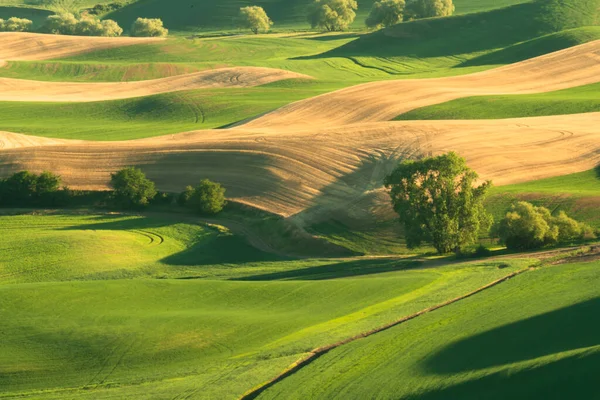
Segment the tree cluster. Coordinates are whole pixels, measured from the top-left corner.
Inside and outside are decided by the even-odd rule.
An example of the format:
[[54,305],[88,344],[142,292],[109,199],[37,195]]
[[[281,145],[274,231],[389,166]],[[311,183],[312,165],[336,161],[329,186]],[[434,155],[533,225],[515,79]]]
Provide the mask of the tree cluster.
[[163,22],[161,19],[138,18],[133,24],[130,30],[130,35],[136,37],[166,37],[168,34],[168,29],[164,27]]
[[595,237],[593,229],[586,224],[577,221],[569,217],[565,212],[561,210],[555,217],[546,207],[538,207],[526,202],[516,203],[500,222],[497,228],[497,234],[501,242],[506,245],[509,250],[525,250],[541,248],[547,246],[572,242]]
[[45,207],[62,206],[66,204],[68,195],[68,189],[61,187],[61,182],[60,177],[49,172],[44,172],[38,175],[27,171],[22,171],[0,181],[0,206],[5,207],[25,207],[38,206]]
[[12,17],[6,20],[0,18],[0,32],[26,32],[30,30],[32,25],[32,21],[28,19]]
[[[466,165],[466,160],[451,152],[440,156],[424,158],[416,161],[404,161],[385,179],[385,184],[389,191],[394,209],[398,214],[404,229],[407,246],[412,249],[428,242],[441,254],[453,251],[460,255],[466,246],[476,243],[481,235],[488,233],[493,222],[491,216],[485,211],[484,200],[491,185],[490,181],[477,185],[478,175]],[[597,233],[588,225],[574,220],[562,211],[554,215],[546,208],[538,207],[526,202],[518,202],[494,228],[496,237],[511,250],[525,250],[595,238]],[[486,253],[485,247],[476,250],[476,255],[482,255]]]
[[87,13],[94,15],[101,15],[118,10],[124,6],[124,3],[116,2],[112,2],[114,3],[102,4],[97,4],[91,8],[87,9]]
[[[165,196],[161,199],[155,187],[155,183],[148,179],[140,169],[131,167],[121,170],[111,175],[111,185],[114,190],[114,196],[116,200],[122,207],[129,208],[139,208],[147,206],[152,202],[170,202],[170,196]],[[216,214],[222,211],[226,204],[225,195],[225,189],[219,184],[206,179],[201,181],[199,185],[195,187],[189,186],[178,196],[177,201],[181,206],[187,207],[201,214],[208,215]]]
[[18,172],[7,178],[0,180],[0,207],[34,207],[97,206],[113,208],[140,209],[150,205],[172,205],[176,203],[204,215],[213,215],[222,211],[226,204],[225,189],[219,184],[206,179],[201,181],[197,187],[188,186],[183,193],[177,195],[157,191],[155,183],[149,179],[140,169],[133,167],[127,167],[112,174],[110,183],[113,190],[104,192],[95,192],[75,191],[61,185],[61,177],[50,172],[44,172],[37,174],[26,171]]
[[86,36],[97,36],[114,37],[119,36],[123,33],[123,29],[113,20],[101,20],[95,17],[87,15],[77,18],[73,13],[63,13],[48,16],[42,28],[44,32],[55,34]]

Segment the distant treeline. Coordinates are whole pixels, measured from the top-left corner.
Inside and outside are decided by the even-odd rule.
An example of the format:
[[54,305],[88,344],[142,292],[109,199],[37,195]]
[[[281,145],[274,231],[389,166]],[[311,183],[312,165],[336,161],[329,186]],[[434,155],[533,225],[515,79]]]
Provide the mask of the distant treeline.
[[226,204],[225,189],[219,184],[206,179],[201,181],[197,186],[188,186],[183,193],[171,193],[156,191],[155,183],[148,179],[140,169],[132,167],[128,167],[111,175],[111,186],[113,190],[101,191],[91,191],[73,190],[61,184],[61,177],[48,171],[37,174],[27,171],[20,171],[5,179],[0,180],[0,207],[9,208],[29,208],[34,207],[53,208],[76,207],[90,207],[128,209],[140,209],[150,206],[171,206],[184,207],[204,215],[210,215],[220,213]]

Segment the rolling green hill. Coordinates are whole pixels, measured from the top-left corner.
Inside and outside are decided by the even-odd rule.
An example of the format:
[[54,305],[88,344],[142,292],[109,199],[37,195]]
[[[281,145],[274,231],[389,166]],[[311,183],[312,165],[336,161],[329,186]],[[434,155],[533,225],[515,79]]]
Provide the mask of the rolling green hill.
[[339,88],[339,85],[301,81],[283,82],[255,88],[198,90],[177,92],[131,99],[99,102],[81,103],[0,102],[0,129],[12,132],[57,138],[95,140],[124,140],[165,135],[196,130],[222,127],[278,108],[294,101],[314,96]]
[[[541,54],[546,49],[554,51],[585,40],[587,35],[574,33],[566,40],[560,36],[546,38],[544,44],[536,43],[519,47],[521,53],[517,55],[511,47],[550,34],[570,29],[596,25],[598,20],[600,0],[574,0],[567,2],[556,0],[538,0],[533,2],[521,4],[489,11],[442,18],[419,20],[400,24],[363,36],[356,40],[312,58],[347,57],[366,67],[382,69],[390,73],[399,75],[413,72],[417,69],[448,67],[458,67],[468,65],[481,65],[481,57],[488,53],[494,53],[495,57],[490,56],[492,63],[503,64],[518,61]],[[599,34],[595,30],[590,38],[597,39]],[[472,59],[480,59],[479,63],[473,63]]]
[[600,84],[593,84],[552,92],[538,94],[491,96],[478,96],[459,99],[436,105],[420,108],[398,116],[395,120],[440,120],[463,119],[498,119],[558,115],[583,113],[600,111],[600,99],[598,95],[600,91]]
[[[124,28],[128,28],[137,17],[146,17],[161,18],[172,32],[189,32],[231,31],[236,29],[235,19],[241,7],[252,5],[262,6],[275,23],[275,30],[307,30],[311,28],[306,21],[306,9],[313,0],[222,0],[218,1],[210,0],[178,0],[174,1],[164,0],[136,0],[124,2],[128,3],[125,7],[104,17],[117,20]],[[94,5],[114,2],[111,0],[0,0],[0,15],[7,13],[1,10],[10,6],[34,8],[45,10],[68,11],[74,12]],[[468,13],[497,8],[524,2],[529,0],[455,0],[457,13]],[[351,28],[358,29],[364,29],[364,21],[370,10],[374,0],[358,0],[359,8],[356,21]],[[13,14],[25,11],[12,10]],[[30,15],[38,11],[29,11]]]
[[597,288],[600,281],[600,263],[596,262],[562,265],[529,272],[475,296],[367,338],[343,345],[318,358],[312,363],[268,389],[258,399],[303,399],[307,398],[334,399],[389,398],[424,399],[528,399],[593,398],[597,393],[595,367],[600,361],[600,323],[595,316],[600,310],[600,301]]
[[[235,240],[219,246],[219,232],[188,223],[179,223],[160,218],[103,215],[23,215],[0,217],[3,238],[0,265],[0,305],[3,315],[12,315],[0,321],[0,383],[3,395],[62,399],[184,396],[233,399],[270,377],[302,355],[308,349],[361,332],[474,289],[525,266],[533,261],[512,259],[505,269],[496,261],[418,269],[419,262],[394,258],[331,260],[268,260],[255,251],[244,251],[243,243]],[[197,279],[167,279],[192,275]]]

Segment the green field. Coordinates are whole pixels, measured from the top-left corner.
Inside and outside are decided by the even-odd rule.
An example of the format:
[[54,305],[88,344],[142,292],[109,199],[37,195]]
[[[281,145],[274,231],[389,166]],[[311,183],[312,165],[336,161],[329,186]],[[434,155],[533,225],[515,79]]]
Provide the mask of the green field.
[[[408,250],[402,225],[381,201],[378,178],[388,169],[388,146],[370,138],[370,127],[352,149],[358,160],[378,159],[371,177],[357,178],[351,161],[327,160],[330,170],[319,171],[319,161],[310,154],[260,169],[261,179],[273,179],[273,191],[255,190],[266,205],[268,194],[309,206],[288,217],[231,201],[220,215],[203,218],[178,205],[155,202],[141,212],[118,212],[84,203],[97,194],[83,192],[67,210],[0,209],[0,399],[86,400],[109,399],[239,399],[255,388],[258,399],[406,399],[410,400],[465,399],[594,399],[600,396],[597,379],[600,362],[600,267],[598,243],[589,240],[529,253],[511,253],[487,234],[479,240],[492,251],[478,259],[471,253],[479,243],[469,246],[463,254],[439,256],[428,246]],[[161,17],[173,35],[165,41],[96,51],[56,60],[10,61],[0,69],[0,77],[59,82],[126,82],[160,78],[222,67],[245,66],[278,68],[308,75],[315,79],[291,79],[251,88],[186,90],[131,99],[96,102],[0,102],[0,131],[56,138],[104,141],[138,139],[228,126],[303,99],[372,81],[453,76],[486,70],[600,39],[600,0],[456,0],[456,16],[407,22],[379,31],[365,31],[364,20],[374,0],[359,0],[359,15],[348,33],[310,33],[304,11],[311,0],[131,0],[121,9],[103,17],[116,19],[126,30],[136,17]],[[412,111],[396,119],[491,119],[600,112],[600,83],[536,95],[470,97]],[[592,171],[492,188],[484,206],[498,222],[516,201],[526,201],[563,212],[600,230],[600,166]],[[113,0],[0,0],[0,18],[15,16],[31,18],[37,26],[51,11],[76,11]],[[240,6],[263,5],[276,23],[272,35],[245,35],[232,21]],[[16,168],[19,151],[31,152],[30,169],[48,168],[61,162],[50,145],[43,151],[54,164],[37,162],[36,147],[14,150],[0,148],[4,171]],[[318,202],[335,190],[336,199],[363,189],[362,196],[326,208]],[[319,348],[331,346],[330,350],[272,383],[267,384]],[[314,200],[293,199],[294,191],[278,193],[279,185],[299,185],[298,193]],[[147,171],[178,167],[181,163],[154,164],[148,156]],[[294,175],[293,162],[315,170],[314,174]],[[389,157],[406,157],[416,146],[409,143]],[[236,167],[248,158],[227,156]],[[337,180],[328,187],[308,179]],[[108,176],[111,165],[98,161]],[[251,166],[241,180],[259,170]]]
[[339,87],[335,84],[315,84],[309,81],[293,81],[272,84],[256,88],[199,90],[176,92],[146,97],[123,100],[83,103],[48,103],[0,102],[0,129],[12,132],[57,138],[96,140],[125,140],[164,135],[196,130],[222,127],[252,117],[268,112],[295,101],[315,96]]
[[[418,270],[419,262],[399,259],[280,260],[253,250],[244,250],[244,240],[210,228],[152,217],[89,215],[22,215],[0,217],[3,239],[0,266],[0,302],[3,314],[13,316],[0,322],[0,383],[6,396],[24,395],[39,398],[79,398],[192,395],[196,398],[234,398],[272,376],[309,349],[359,333],[473,289],[523,267],[533,261],[513,259],[508,268],[497,268],[502,263],[493,261]],[[235,249],[236,260],[228,259],[226,249]],[[201,279],[172,279],[191,275]]]
[[592,84],[559,91],[537,94],[493,96],[479,96],[463,98],[440,104],[417,109],[398,116],[395,120],[440,120],[463,119],[496,119],[530,117],[584,113],[600,111],[600,99],[598,95],[600,84]]
[[[165,26],[175,33],[218,32],[235,32],[237,28],[235,20],[241,6],[258,5],[264,8],[275,23],[274,31],[307,30],[311,27],[306,21],[306,9],[312,0],[222,0],[218,2],[210,0],[182,1],[172,2],[165,0],[135,1],[137,0],[123,2],[128,4],[123,8],[104,17],[117,20],[124,28],[128,28],[137,17],[160,18],[165,22]],[[0,0],[0,9],[7,8],[27,7],[41,13],[47,10],[76,12],[84,8],[91,7],[96,4],[111,3],[111,0]],[[530,0],[455,0],[457,13],[472,13],[526,2]],[[352,29],[364,29],[364,22],[375,0],[360,0],[356,21],[352,24]]]
[[600,262],[550,267],[529,272],[482,293],[378,334],[337,348],[264,392],[260,399],[342,398],[347,399],[376,398],[437,399],[529,399],[594,398],[598,394],[596,367],[600,359],[600,324],[596,316],[600,308],[598,285],[600,278]]

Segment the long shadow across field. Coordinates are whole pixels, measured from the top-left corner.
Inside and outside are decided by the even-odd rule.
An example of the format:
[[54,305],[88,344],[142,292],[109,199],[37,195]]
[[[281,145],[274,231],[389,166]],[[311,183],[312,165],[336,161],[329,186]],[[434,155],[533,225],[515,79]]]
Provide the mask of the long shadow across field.
[[[495,373],[479,379],[475,379],[445,388],[408,397],[407,400],[447,400],[452,399],[471,400],[504,400],[508,399],[537,400],[596,399],[600,398],[600,387],[598,383],[598,367],[600,363],[600,347],[595,348],[551,363],[517,372],[507,370]],[[544,333],[540,332],[538,336],[543,337]]]
[[403,270],[417,267],[421,265],[422,261],[410,260],[386,259],[363,259],[340,263],[281,272],[250,276],[234,280],[249,281],[297,280],[324,280],[341,278],[362,276]]
[[362,37],[340,47],[318,55],[298,58],[302,59],[314,59],[332,57],[406,57],[423,58],[455,56],[459,54],[467,54],[505,47],[535,38],[545,34],[559,31],[566,28],[547,17],[565,12],[561,8],[548,10],[543,0],[485,12],[461,15],[445,18],[419,20],[400,24]]
[[429,372],[437,374],[451,374],[472,371],[530,360],[563,352],[596,346],[600,346],[600,296],[574,305],[526,319],[479,334],[449,345],[441,351],[435,354],[426,361],[424,367]]
[[[174,266],[198,266],[220,264],[231,264],[282,260],[280,256],[264,252],[250,245],[246,239],[237,235],[216,233],[214,234],[206,234],[206,237],[199,237],[197,243],[192,243],[187,249],[160,260],[163,264]],[[78,225],[61,228],[63,230],[99,230],[122,231],[141,231],[167,227],[177,224],[177,221],[165,219],[144,217],[127,219],[123,220],[123,216],[100,216],[93,219],[98,222],[88,224]]]

